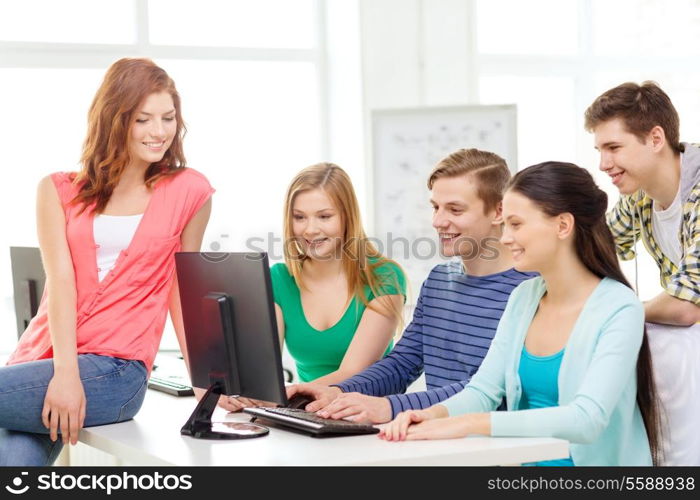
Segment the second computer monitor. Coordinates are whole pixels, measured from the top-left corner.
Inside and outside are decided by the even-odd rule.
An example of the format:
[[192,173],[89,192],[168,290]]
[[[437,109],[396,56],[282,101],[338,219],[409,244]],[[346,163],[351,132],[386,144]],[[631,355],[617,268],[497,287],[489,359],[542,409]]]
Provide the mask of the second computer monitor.
[[36,247],[10,247],[11,263],[13,280],[14,302],[16,316],[18,337],[22,335],[32,318],[36,315],[45,286],[45,273],[43,267],[40,250]]
[[272,292],[267,253],[194,253],[180,252],[175,255],[192,386],[206,388],[220,383],[222,393],[241,396],[283,404],[287,403],[283,376],[281,355]]

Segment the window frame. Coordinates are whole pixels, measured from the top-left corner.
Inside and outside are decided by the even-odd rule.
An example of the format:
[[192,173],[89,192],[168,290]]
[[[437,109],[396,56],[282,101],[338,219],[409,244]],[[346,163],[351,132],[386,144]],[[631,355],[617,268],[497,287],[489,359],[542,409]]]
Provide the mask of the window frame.
[[[66,43],[0,41],[0,69],[28,69],[32,68],[51,69],[105,69],[118,59],[124,57],[147,57],[158,61],[177,60],[207,61],[216,60],[220,61],[303,62],[310,63],[315,68],[318,92],[317,102],[321,157],[327,158],[331,149],[329,86],[331,78],[329,74],[327,33],[328,29],[327,0],[314,0],[313,14],[314,36],[315,42],[313,48],[303,49],[299,48],[221,47],[166,45],[151,43],[149,37],[149,9],[148,0],[131,0],[135,5],[136,42],[132,44]],[[8,337],[14,338],[14,329],[4,333],[5,338],[0,344],[0,354],[7,354],[12,341]],[[0,296],[0,303],[12,304],[13,296]],[[13,308],[2,307],[0,315],[14,314]],[[1,265],[9,265],[9,251]],[[14,325],[14,320],[2,322]]]

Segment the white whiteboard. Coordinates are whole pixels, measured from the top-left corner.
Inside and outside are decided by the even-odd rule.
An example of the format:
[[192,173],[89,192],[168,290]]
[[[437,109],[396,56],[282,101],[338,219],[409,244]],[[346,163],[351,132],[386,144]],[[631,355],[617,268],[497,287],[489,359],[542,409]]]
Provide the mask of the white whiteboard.
[[429,202],[428,177],[437,162],[459,148],[476,148],[496,153],[505,159],[512,172],[516,171],[517,160],[516,109],[514,105],[440,107],[427,107],[407,109],[377,110],[372,112],[372,180],[374,234],[383,253],[401,264],[407,272],[412,288],[412,301],[416,299],[420,286],[434,265],[447,261],[439,255],[436,232],[432,227],[432,210]]

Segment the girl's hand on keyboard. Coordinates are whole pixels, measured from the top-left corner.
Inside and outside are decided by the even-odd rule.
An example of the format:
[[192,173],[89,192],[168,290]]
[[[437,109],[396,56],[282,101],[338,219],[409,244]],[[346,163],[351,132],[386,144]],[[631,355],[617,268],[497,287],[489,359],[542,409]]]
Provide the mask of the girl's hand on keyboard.
[[338,396],[343,393],[337,386],[327,386],[320,384],[313,383],[294,384],[286,387],[287,397],[289,399],[296,395],[300,394],[311,397],[315,400],[307,405],[306,410],[312,412],[318,411],[328,405]]

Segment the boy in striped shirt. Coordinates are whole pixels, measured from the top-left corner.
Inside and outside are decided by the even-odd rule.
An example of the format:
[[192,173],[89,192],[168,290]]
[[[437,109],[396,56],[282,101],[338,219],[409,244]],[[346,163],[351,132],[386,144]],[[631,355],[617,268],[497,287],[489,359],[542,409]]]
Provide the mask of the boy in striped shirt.
[[[534,276],[514,270],[511,254],[500,243],[502,220],[501,202],[502,194],[510,175],[504,160],[495,154],[474,149],[461,149],[439,162],[430,175],[428,182],[433,210],[433,224],[438,234],[442,255],[460,260],[436,266],[422,285],[412,320],[391,352],[385,357],[351,378],[330,387],[312,383],[291,386],[287,388],[288,398],[300,393],[315,398],[305,408],[324,417],[378,423],[390,421],[401,411],[428,407],[444,400],[463,389],[483,361],[511,292],[521,282]],[[425,371],[427,391],[404,393],[407,387]]]

